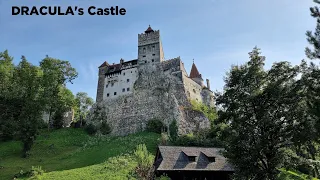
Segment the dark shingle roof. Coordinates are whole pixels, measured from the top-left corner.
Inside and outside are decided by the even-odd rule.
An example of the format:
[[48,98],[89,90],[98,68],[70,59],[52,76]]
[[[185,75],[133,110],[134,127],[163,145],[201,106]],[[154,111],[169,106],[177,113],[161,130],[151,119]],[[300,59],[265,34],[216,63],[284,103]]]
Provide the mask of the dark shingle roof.
[[201,76],[195,64],[193,62],[190,74],[190,76],[188,77],[193,78],[201,78]]
[[[165,146],[159,146],[159,150],[163,159],[159,166],[157,170],[161,171],[170,170],[185,170],[208,171],[233,171],[232,166],[228,163],[226,157],[222,156],[221,151],[225,149],[221,148],[211,148],[191,147],[187,147]],[[187,156],[196,156],[195,162],[190,162]],[[208,157],[215,157],[215,162],[210,162]]]

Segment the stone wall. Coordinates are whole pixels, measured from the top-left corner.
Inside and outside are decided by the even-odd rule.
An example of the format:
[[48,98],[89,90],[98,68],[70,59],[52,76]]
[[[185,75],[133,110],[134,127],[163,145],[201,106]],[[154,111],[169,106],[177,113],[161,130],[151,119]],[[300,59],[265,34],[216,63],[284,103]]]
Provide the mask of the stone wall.
[[125,135],[143,130],[150,119],[156,118],[162,120],[164,124],[169,125],[173,120],[177,120],[178,129],[179,134],[184,134],[196,131],[196,130],[210,127],[210,122],[202,113],[191,110],[191,105],[186,94],[184,85],[182,81],[183,72],[181,72],[181,60],[177,58],[172,60],[161,63],[156,63],[138,67],[138,78],[134,84],[132,93],[121,96],[115,99],[108,99],[95,105],[88,116],[87,122],[98,125],[102,122],[98,122],[93,118],[93,113],[97,106],[103,106],[106,113],[105,121],[113,128],[111,134],[116,135]]

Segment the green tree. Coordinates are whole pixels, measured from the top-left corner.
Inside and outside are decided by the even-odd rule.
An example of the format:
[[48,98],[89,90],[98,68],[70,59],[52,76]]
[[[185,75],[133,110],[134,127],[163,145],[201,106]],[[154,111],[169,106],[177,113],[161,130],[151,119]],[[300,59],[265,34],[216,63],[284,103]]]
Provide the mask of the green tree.
[[221,108],[218,113],[219,115],[218,121],[229,125],[229,131],[226,140],[226,155],[230,160],[236,169],[236,177],[240,179],[275,179],[278,173],[277,169],[283,160],[283,148],[288,147],[293,136],[296,121],[299,121],[299,116],[293,110],[298,107],[299,102],[299,98],[296,94],[295,79],[297,76],[299,68],[293,67],[287,62],[283,62],[275,63],[269,71],[263,70],[265,58],[261,55],[259,48],[255,48],[249,53],[250,57],[250,61],[240,66],[233,66],[225,80],[226,84],[223,94],[218,95],[216,102]]
[[15,133],[16,125],[13,119],[17,114],[12,111],[14,106],[16,106],[15,101],[17,103],[20,101],[16,101],[13,99],[13,95],[12,93],[14,89],[13,82],[12,84],[14,68],[13,59],[14,58],[10,57],[7,50],[3,51],[5,52],[0,52],[0,140],[9,140],[13,138]]
[[[318,60],[320,59],[320,14],[319,7],[315,6],[310,8],[311,16],[315,18],[316,18],[317,22],[316,29],[315,27],[315,32],[309,31],[306,32],[307,39],[311,46],[312,44],[313,48],[312,50],[308,47],[306,47],[305,52],[308,58]],[[313,1],[317,4],[320,4],[320,2],[319,0],[315,0]]]
[[14,110],[19,112],[19,115],[14,119],[17,124],[19,128],[18,137],[23,143],[23,157],[26,157],[35,139],[38,132],[38,127],[40,123],[42,116],[43,105],[41,100],[42,88],[40,83],[39,83],[42,79],[42,73],[38,67],[34,66],[28,62],[24,56],[22,56],[22,60],[16,68],[14,74],[13,83],[15,86],[15,91],[13,92],[15,99],[19,101],[19,106],[16,106]]
[[43,75],[42,85],[44,90],[43,101],[45,105],[46,109],[47,110],[45,111],[49,113],[49,117],[48,130],[52,124],[51,116],[53,112],[58,111],[58,108],[60,108],[59,98],[59,94],[61,89],[61,86],[65,86],[68,82],[72,83],[73,81],[78,75],[77,71],[74,69],[68,61],[63,61],[58,59],[52,58],[47,56],[47,57],[43,59],[40,63],[40,66],[43,72],[44,76]]
[[[81,120],[86,119],[86,117],[89,111],[89,108],[93,105],[94,101],[91,97],[89,97],[87,93],[83,92],[78,92],[76,95],[75,102],[76,100],[76,106],[75,121],[83,121]],[[82,122],[81,123],[82,125]]]

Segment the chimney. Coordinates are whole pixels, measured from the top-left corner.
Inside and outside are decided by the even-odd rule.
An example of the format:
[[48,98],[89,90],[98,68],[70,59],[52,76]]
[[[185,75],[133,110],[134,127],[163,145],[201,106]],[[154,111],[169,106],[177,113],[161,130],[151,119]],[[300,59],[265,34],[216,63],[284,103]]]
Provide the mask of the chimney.
[[210,84],[209,79],[206,79],[207,87],[210,91]]
[[120,62],[121,65],[122,63],[123,65],[124,61],[121,57]]

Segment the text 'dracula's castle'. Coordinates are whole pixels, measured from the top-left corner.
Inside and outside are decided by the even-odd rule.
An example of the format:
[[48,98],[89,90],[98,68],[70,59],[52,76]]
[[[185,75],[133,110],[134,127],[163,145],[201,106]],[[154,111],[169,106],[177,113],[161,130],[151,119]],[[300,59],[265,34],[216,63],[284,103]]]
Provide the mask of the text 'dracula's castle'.
[[[101,125],[101,121],[106,121],[111,127],[113,135],[125,135],[137,132],[145,129],[147,122],[152,119],[158,119],[168,126],[174,120],[177,122],[179,135],[193,132],[210,126],[209,120],[200,112],[192,110],[190,101],[196,101],[212,107],[214,103],[214,97],[210,87],[209,79],[206,79],[206,86],[194,62],[189,76],[180,57],[167,60],[164,59],[164,53],[160,37],[160,30],[154,31],[150,26],[144,33],[138,34],[138,58],[127,61],[120,59],[119,64],[103,62],[99,69],[99,74],[96,103],[88,117],[88,123],[92,123],[98,126]],[[103,120],[94,118],[93,115],[103,111]]]

